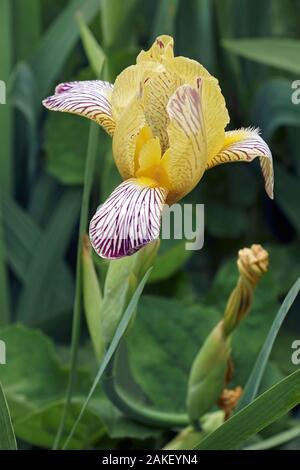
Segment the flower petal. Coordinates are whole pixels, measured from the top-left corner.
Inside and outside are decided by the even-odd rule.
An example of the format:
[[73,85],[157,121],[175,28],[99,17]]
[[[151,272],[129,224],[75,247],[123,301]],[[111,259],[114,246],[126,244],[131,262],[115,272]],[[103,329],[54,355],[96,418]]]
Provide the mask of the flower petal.
[[161,215],[167,194],[167,190],[160,187],[151,187],[151,180],[142,179],[131,179],[124,182],[116,188],[105,203],[99,207],[91,221],[89,233],[91,242],[98,255],[107,259],[115,259],[131,255],[151,241],[159,238]]
[[170,119],[167,110],[167,106],[169,99],[182,83],[178,75],[174,73],[167,72],[157,73],[153,72],[146,75],[142,87],[143,92],[142,96],[142,100],[144,107],[146,120],[152,131],[155,136],[159,137],[163,154],[169,146],[169,141],[167,129]]
[[173,203],[193,189],[204,173],[207,159],[206,137],[201,98],[201,88],[202,82],[199,78],[198,83],[199,88],[197,89],[188,85],[184,85],[178,88],[176,92],[172,95],[168,103],[167,109],[170,119],[168,130],[170,145],[170,150],[162,160],[165,170],[169,177],[171,187],[169,197]]
[[136,163],[135,158],[137,145],[139,136],[146,124],[144,112],[141,102],[139,99],[133,101],[126,111],[118,121],[115,130],[113,138],[113,154],[118,169],[123,179],[127,179],[133,177],[135,174],[135,165]]
[[257,130],[249,128],[250,129],[242,129],[234,131],[225,132],[225,142],[223,148],[219,153],[208,162],[206,170],[223,163],[234,162],[251,162],[254,158],[259,157],[262,171],[265,181],[265,189],[270,198],[273,199],[274,176],[273,173],[273,163],[271,151],[267,144],[259,135]]
[[43,101],[43,105],[48,109],[56,111],[66,112],[80,115],[95,121],[99,124],[111,135],[113,135],[115,127],[115,123],[112,117],[112,112],[110,98],[113,87],[110,83],[99,80],[92,81],[78,81],[60,84],[56,87],[54,95],[47,98]]
[[156,61],[160,62],[165,58],[170,59],[174,57],[174,53],[173,51],[174,45],[174,41],[172,37],[167,35],[162,35],[157,37],[150,49],[147,51],[141,51],[137,58],[137,62],[138,64],[144,61]]

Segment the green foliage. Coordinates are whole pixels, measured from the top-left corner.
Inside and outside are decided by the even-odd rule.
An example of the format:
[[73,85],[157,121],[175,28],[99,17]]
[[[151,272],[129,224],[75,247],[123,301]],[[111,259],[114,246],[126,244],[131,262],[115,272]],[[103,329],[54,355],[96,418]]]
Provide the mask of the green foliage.
[[[257,287],[252,312],[233,335],[234,375],[230,387],[248,384],[242,405],[255,395],[265,391],[215,432],[221,418],[209,413],[204,432],[192,434],[202,448],[234,448],[246,445],[252,448],[281,447],[299,434],[299,419],[286,414],[299,400],[299,373],[279,381],[297,367],[291,363],[291,344],[300,334],[297,298],[283,325],[279,325],[287,313],[285,302],[275,319],[280,303],[299,274],[300,232],[299,193],[300,161],[299,144],[300,106],[292,103],[292,81],[299,78],[299,1],[263,0],[88,0],[26,0],[1,0],[0,6],[0,60],[1,79],[7,83],[7,105],[0,105],[0,339],[7,343],[8,364],[0,367],[0,448],[16,448],[14,435],[29,446],[47,448],[67,446],[72,449],[89,448],[160,447],[173,437],[174,421],[151,427],[140,415],[133,419],[115,407],[97,384],[111,366],[117,350],[116,380],[140,407],[148,405],[148,413],[173,413],[183,426],[187,420],[185,401],[189,371],[195,355],[221,317],[228,297],[237,279],[235,260],[239,248],[260,242],[270,251],[270,270]],[[87,274],[82,272],[82,235],[86,233],[90,216],[121,180],[113,160],[110,137],[86,120],[73,115],[45,112],[40,101],[53,91],[57,83],[103,77],[111,82],[127,66],[133,64],[139,51],[147,48],[158,34],[174,35],[176,54],[199,60],[219,79],[231,118],[231,128],[259,126],[272,151],[275,164],[275,202],[266,201],[259,165],[225,165],[208,172],[185,202],[205,204],[205,245],[200,252],[187,251],[182,240],[163,240],[138,309],[136,304],[145,282],[140,283],[156,255],[143,256],[142,251],[119,262],[108,263],[93,256],[94,264]],[[88,325],[98,356],[101,350],[95,326],[102,314],[107,350],[101,365],[96,361],[88,332]],[[88,295],[89,324],[81,323],[83,279],[86,292],[97,291],[97,295]],[[71,311],[73,310],[72,343],[70,348]],[[14,432],[11,425],[6,400],[11,414]]]

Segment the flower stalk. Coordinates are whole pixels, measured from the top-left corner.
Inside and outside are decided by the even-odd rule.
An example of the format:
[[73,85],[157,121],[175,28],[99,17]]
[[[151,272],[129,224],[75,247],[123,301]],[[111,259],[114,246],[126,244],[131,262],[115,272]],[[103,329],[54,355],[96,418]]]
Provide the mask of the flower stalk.
[[240,274],[237,283],[228,300],[225,310],[223,319],[218,323],[207,338],[197,355],[192,366],[188,383],[187,404],[188,413],[192,423],[196,426],[200,417],[218,402],[220,407],[225,410],[225,418],[229,417],[241,394],[241,388],[231,393],[224,391],[225,385],[231,381],[233,369],[231,357],[231,341],[233,332],[247,315],[252,305],[255,287],[268,268],[268,253],[259,245],[252,245],[251,248],[245,248],[239,251],[238,255],[237,266]]

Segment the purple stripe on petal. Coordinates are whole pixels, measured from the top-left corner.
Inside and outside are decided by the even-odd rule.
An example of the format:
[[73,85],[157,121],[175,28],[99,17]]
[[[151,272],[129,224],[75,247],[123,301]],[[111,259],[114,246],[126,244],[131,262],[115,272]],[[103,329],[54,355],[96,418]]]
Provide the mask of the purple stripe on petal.
[[91,221],[89,232],[91,243],[98,255],[107,259],[116,259],[133,254],[152,240],[159,238],[161,214],[167,194],[167,190],[161,187],[151,188],[141,184],[138,180],[130,179],[119,185],[113,192],[104,204],[100,206]]

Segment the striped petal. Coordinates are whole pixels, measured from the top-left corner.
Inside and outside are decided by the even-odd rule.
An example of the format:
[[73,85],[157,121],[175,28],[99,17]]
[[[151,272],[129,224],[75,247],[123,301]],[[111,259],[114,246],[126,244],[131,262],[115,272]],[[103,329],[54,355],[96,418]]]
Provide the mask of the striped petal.
[[168,197],[168,202],[174,202],[182,197],[193,189],[203,175],[205,169],[207,158],[207,153],[205,127],[203,117],[201,97],[201,90],[202,80],[198,79],[198,89],[188,85],[184,85],[178,88],[176,92],[172,95],[168,103],[167,109],[170,119],[168,130],[170,149],[162,159],[162,163],[170,181],[170,193]]
[[116,259],[133,254],[145,245],[151,241],[159,238],[161,215],[167,194],[166,189],[159,187],[153,187],[151,180],[142,179],[131,179],[124,182],[116,188],[105,203],[99,207],[91,221],[89,233],[91,242],[97,254],[103,258],[110,259]]
[[221,151],[208,162],[206,170],[223,163],[234,162],[251,162],[254,158],[259,157],[261,167],[265,182],[265,188],[268,195],[273,200],[274,175],[273,172],[273,163],[271,151],[267,144],[259,135],[257,130],[249,128],[250,129],[242,129],[234,131],[225,132],[225,142]]
[[112,117],[112,112],[110,99],[113,87],[110,83],[99,80],[93,81],[82,81],[63,83],[57,86],[55,90],[55,94],[47,98],[43,101],[43,105],[48,109],[55,111],[67,112],[83,116],[95,121],[100,125],[112,136],[115,128],[115,123]]

